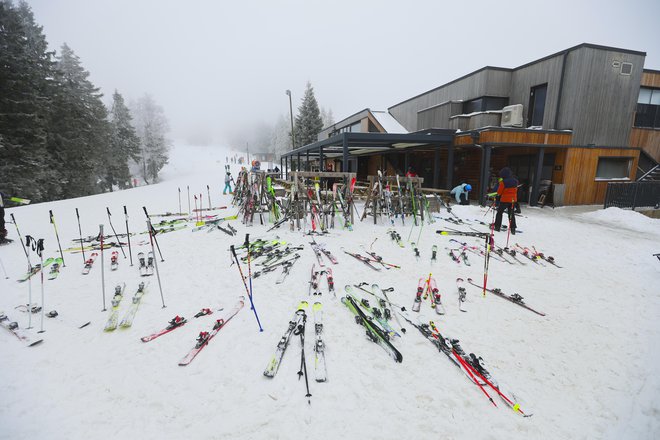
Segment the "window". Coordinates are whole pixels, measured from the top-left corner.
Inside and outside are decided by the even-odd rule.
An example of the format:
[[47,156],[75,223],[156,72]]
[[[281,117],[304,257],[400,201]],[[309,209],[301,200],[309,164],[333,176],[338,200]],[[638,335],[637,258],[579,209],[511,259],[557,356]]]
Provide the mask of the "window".
[[660,128],[660,89],[656,89],[641,87],[640,89],[634,123],[634,127],[651,128]]
[[476,112],[495,110],[500,110],[504,107],[508,105],[509,99],[506,97],[502,97],[484,96],[463,103],[463,114],[468,114]]
[[531,88],[528,115],[528,119],[527,126],[543,126],[544,111],[547,92],[547,84],[543,84]]
[[632,63],[624,62],[622,63],[621,64],[621,68],[620,73],[623,75],[632,75],[633,65]]
[[630,166],[632,162],[632,159],[628,157],[599,157],[596,175],[596,180],[625,179],[629,179],[630,171]]

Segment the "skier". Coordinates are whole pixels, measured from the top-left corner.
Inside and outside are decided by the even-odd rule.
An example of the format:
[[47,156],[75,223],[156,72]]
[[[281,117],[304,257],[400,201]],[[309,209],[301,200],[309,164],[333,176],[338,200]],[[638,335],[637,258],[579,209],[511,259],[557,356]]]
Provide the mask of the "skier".
[[233,192],[231,188],[231,184],[232,178],[231,174],[228,170],[226,173],[225,180],[225,186],[223,190],[223,194],[224,196],[228,190],[229,192],[229,194],[233,194]]
[[450,194],[455,196],[456,202],[461,205],[469,205],[468,195],[472,188],[470,184],[464,183],[457,186],[450,191]]
[[517,196],[518,180],[513,176],[510,168],[506,167],[500,171],[499,175],[502,179],[499,184],[496,194],[500,197],[500,202],[497,208],[497,211],[494,228],[496,231],[500,231],[502,220],[502,216],[505,209],[507,210],[507,214],[510,222],[510,230],[511,234],[515,235],[516,227],[514,208],[517,201]]

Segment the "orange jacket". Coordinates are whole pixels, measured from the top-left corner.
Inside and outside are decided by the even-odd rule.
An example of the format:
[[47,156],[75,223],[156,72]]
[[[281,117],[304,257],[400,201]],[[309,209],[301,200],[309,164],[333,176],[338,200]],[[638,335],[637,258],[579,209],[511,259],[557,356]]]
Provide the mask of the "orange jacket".
[[517,202],[517,180],[513,178],[508,178],[500,181],[497,191],[497,193],[500,197],[500,203],[513,203]]

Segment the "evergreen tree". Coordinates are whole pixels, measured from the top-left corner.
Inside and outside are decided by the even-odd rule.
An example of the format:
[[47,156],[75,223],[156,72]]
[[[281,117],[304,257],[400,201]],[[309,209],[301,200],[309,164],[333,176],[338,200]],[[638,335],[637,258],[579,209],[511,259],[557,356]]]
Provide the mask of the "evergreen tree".
[[166,134],[169,130],[169,125],[162,108],[156,104],[152,97],[147,94],[136,103],[132,112],[135,118],[134,123],[137,134],[141,142],[141,149],[138,161],[144,181],[148,183],[156,180],[160,171],[164,165],[168,163],[168,153],[170,142],[166,137]]
[[321,118],[323,122],[323,128],[327,128],[335,123],[333,113],[331,109],[326,110],[322,107],[320,112],[321,114]]
[[110,134],[107,111],[101,100],[103,94],[88,80],[89,74],[82,66],[78,57],[65,43],[61,49],[61,54],[56,59],[58,92],[53,99],[53,106],[50,147],[59,160],[56,165],[64,185],[63,197],[74,197],[96,193],[104,187],[101,178],[104,174],[103,169],[107,166],[105,162]]
[[317,141],[319,132],[323,129],[323,122],[321,118],[318,104],[314,95],[314,92],[310,82],[308,81],[302,103],[298,110],[298,114],[295,119],[295,131],[296,147],[307,145]]
[[36,25],[32,12],[27,3],[21,1],[17,8],[8,0],[0,0],[0,187],[3,191],[40,201],[57,192],[55,175],[48,166],[47,138],[50,104],[49,95],[52,91],[52,53],[47,51],[47,44],[41,27]]
[[119,92],[115,91],[113,95],[113,102],[109,113],[110,119],[110,139],[108,153],[109,158],[105,175],[106,184],[111,190],[113,185],[118,185],[121,190],[130,185],[130,181],[131,177],[129,169],[129,160],[138,161],[140,157],[140,141],[132,124],[132,118],[122,96]]

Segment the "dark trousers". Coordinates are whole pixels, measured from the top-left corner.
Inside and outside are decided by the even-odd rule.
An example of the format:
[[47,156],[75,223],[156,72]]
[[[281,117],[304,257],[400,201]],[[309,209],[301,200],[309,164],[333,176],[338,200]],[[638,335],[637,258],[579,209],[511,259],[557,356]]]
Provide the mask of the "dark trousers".
[[2,238],[6,237],[7,233],[5,229],[5,217],[4,219],[5,212],[4,207],[0,207],[0,238]]
[[509,218],[510,226],[512,232],[515,232],[516,226],[516,222],[514,212],[514,203],[505,203],[501,202],[498,206],[496,215],[494,228],[498,231],[500,230],[502,222],[502,218],[504,210],[507,210],[507,214]]
[[464,193],[460,195],[460,205],[469,205],[469,201],[467,196],[468,195]]

